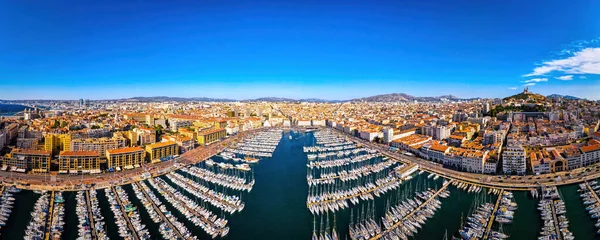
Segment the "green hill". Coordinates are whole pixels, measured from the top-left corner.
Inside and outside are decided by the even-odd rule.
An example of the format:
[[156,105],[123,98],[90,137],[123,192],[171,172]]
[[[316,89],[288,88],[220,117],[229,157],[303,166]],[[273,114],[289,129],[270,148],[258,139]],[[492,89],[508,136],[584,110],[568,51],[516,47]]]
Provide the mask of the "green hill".
[[522,93],[517,94],[512,96],[507,97],[503,99],[504,101],[517,100],[524,100],[528,102],[541,102],[546,101],[547,98],[544,96],[539,94],[527,93],[522,92]]

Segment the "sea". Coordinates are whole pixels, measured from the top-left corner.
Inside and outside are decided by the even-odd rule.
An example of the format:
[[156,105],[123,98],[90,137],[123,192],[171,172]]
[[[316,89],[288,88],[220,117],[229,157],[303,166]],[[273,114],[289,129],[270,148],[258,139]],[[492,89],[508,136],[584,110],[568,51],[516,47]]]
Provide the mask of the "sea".
[[[253,167],[256,182],[251,192],[241,194],[246,206],[242,212],[231,215],[222,213],[229,221],[230,232],[224,239],[275,239],[306,240],[311,238],[314,226],[319,230],[321,218],[313,216],[306,207],[306,201],[308,189],[306,178],[307,171],[306,167],[307,159],[302,150],[303,146],[314,141],[311,133],[285,132],[281,141],[271,158],[265,158]],[[453,236],[458,236],[458,231],[475,205],[485,202],[495,203],[497,196],[487,194],[487,188],[479,193],[469,193],[449,185],[450,197],[441,200],[442,206],[431,219],[427,220],[426,225],[411,239],[449,239]],[[513,239],[537,239],[542,224],[537,206],[538,200],[531,197],[530,192],[513,192],[519,209],[515,212],[513,224],[503,224],[503,231]],[[599,239],[594,226],[595,222],[587,213],[577,190],[577,184],[558,188],[567,207],[567,216],[570,222],[569,230],[573,232],[576,240]],[[31,191],[22,191],[16,195],[15,205],[5,227],[0,228],[0,239],[23,239],[24,232],[29,222],[33,205],[39,196]],[[416,174],[413,179],[403,183],[397,191],[388,192],[375,200],[377,216],[381,216],[388,201],[398,194],[411,194],[418,190],[441,187],[444,179],[427,178],[428,172],[420,175]],[[77,235],[77,218],[75,212],[75,193],[65,193],[66,205],[66,224],[62,239],[75,239]],[[144,208],[134,194],[131,186],[124,186],[132,203],[138,207],[143,222],[148,228],[153,239],[162,239],[157,225],[152,222]],[[119,239],[113,215],[110,210],[103,190],[98,190],[98,196],[108,232],[111,239]],[[189,222],[154,189],[150,188],[186,227],[201,239],[212,239],[200,229]],[[351,210],[346,209],[335,213],[336,229],[341,239],[348,239],[348,225],[350,221]],[[362,204],[352,209],[355,219],[362,206]],[[333,229],[334,215],[329,214],[329,224]],[[172,184],[167,178],[163,177],[167,183]],[[220,157],[212,157],[218,162]],[[287,138],[292,133],[293,139]],[[493,229],[500,228],[494,224]]]
[[26,109],[27,107],[27,106],[12,104],[4,104],[0,103],[0,116],[11,116],[17,113]]

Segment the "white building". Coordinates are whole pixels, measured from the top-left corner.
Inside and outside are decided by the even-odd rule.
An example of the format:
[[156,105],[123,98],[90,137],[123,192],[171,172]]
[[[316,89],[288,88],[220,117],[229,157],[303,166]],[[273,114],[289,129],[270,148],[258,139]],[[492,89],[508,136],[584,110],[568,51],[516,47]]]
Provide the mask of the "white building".
[[326,121],[324,120],[317,120],[313,119],[312,121],[311,119],[312,126],[326,126]]
[[451,130],[449,127],[445,126],[437,126],[427,125],[422,127],[422,134],[426,135],[431,136],[436,140],[442,140],[448,138],[451,134]]
[[5,132],[0,132],[0,150],[6,145],[7,135],[8,134],[3,133]]
[[391,128],[385,128],[383,131],[383,139],[384,143],[388,144],[394,140],[394,130]]
[[488,157],[485,161],[484,164],[484,174],[495,174],[497,169],[497,161],[493,160],[492,159]]
[[304,120],[298,119],[296,122],[296,126],[301,127],[308,127],[312,126],[311,120]]
[[291,123],[290,120],[284,119],[282,124],[284,128],[285,127],[291,127]]
[[438,162],[443,162],[445,158],[445,154],[449,152],[450,148],[450,147],[444,145],[436,144],[425,144],[421,149],[422,155],[426,158],[431,161]]
[[581,148],[581,153],[582,151],[581,158],[581,162],[583,166],[587,166],[600,162],[600,145],[589,145],[591,146],[586,146]]
[[188,127],[192,126],[191,122],[186,120],[179,120],[173,119],[175,120],[169,120],[170,130],[174,132],[177,132],[179,128]]
[[513,174],[524,175],[526,172],[526,151],[523,147],[519,146],[512,146],[505,148],[502,154],[503,173],[508,175]]
[[365,130],[363,130],[359,131],[359,137],[366,140],[371,141],[373,141],[375,138],[380,136],[381,132],[376,131],[369,129]]

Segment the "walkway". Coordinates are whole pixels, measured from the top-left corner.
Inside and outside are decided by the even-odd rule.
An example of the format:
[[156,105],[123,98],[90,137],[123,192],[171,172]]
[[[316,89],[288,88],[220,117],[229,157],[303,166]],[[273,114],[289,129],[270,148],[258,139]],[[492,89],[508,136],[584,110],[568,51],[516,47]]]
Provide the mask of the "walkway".
[[560,240],[562,239],[562,235],[561,235],[559,223],[557,217],[556,210],[554,205],[554,201],[556,200],[551,200],[551,204],[550,204],[553,217],[554,221],[554,225],[556,233],[557,239]]
[[488,239],[496,214],[497,211],[499,206],[502,199],[503,194],[505,190],[503,189],[502,188],[499,194],[495,205],[489,220],[483,239]]
[[90,222],[90,226],[93,238],[94,239],[98,239],[98,238],[96,230],[95,225],[92,208],[91,207],[91,202],[89,193],[89,189],[85,191],[86,205],[88,213],[88,217]]
[[120,210],[121,210],[130,230],[132,231],[134,239],[137,240],[139,240],[139,237],[136,230],[132,224],[128,214],[126,211],[124,206],[115,188],[111,186],[111,189],[113,193],[115,198],[119,204],[120,206]]
[[369,240],[375,240],[380,238],[385,235],[392,230],[395,229],[400,226],[403,222],[409,218],[428,204],[434,199],[444,190],[455,180],[450,180],[445,184],[434,194],[424,202],[404,217],[392,226],[381,233],[376,235]]
[[591,193],[594,198],[595,198],[597,203],[600,203],[600,199],[596,192],[593,189],[588,183],[586,180],[585,184]]
[[[585,179],[600,178],[600,163],[595,164],[584,168],[579,168],[568,172],[564,172],[547,174],[542,174],[538,176],[531,175],[521,176],[513,176],[517,179],[509,178],[502,176],[463,172],[445,168],[441,164],[417,157],[404,155],[396,152],[389,151],[389,147],[385,145],[372,143],[344,133],[334,129],[352,141],[365,146],[379,151],[385,155],[397,161],[404,163],[415,163],[420,165],[421,169],[441,175],[447,178],[458,179],[468,182],[477,183],[490,188],[503,188],[507,190],[518,191],[528,190],[542,186],[558,186],[579,183],[585,181]],[[568,178],[565,174],[570,173],[573,178]],[[555,181],[557,177],[561,178]],[[589,173],[586,169],[590,169]],[[580,176],[576,175],[583,174]]]
[[149,202],[150,202],[154,209],[159,215],[161,219],[169,225],[169,226],[176,234],[180,239],[184,239],[183,235],[180,232],[171,222],[164,214],[150,197],[147,193],[145,189],[139,184],[139,182],[134,183],[137,185],[140,190],[144,195]]
[[51,226],[52,222],[54,205],[54,197],[55,193],[53,190],[51,193],[50,205],[49,206],[48,217],[46,222],[45,231],[45,239],[48,240],[50,237]]

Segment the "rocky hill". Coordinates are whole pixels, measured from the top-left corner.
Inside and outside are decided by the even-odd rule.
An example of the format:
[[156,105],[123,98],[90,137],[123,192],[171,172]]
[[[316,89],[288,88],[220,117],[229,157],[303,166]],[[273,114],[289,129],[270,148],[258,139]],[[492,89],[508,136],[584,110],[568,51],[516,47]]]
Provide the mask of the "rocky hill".
[[524,100],[530,102],[541,102],[546,101],[546,97],[542,95],[533,93],[526,92],[522,92],[522,93],[517,94],[507,97],[503,99],[504,101],[519,100]]

